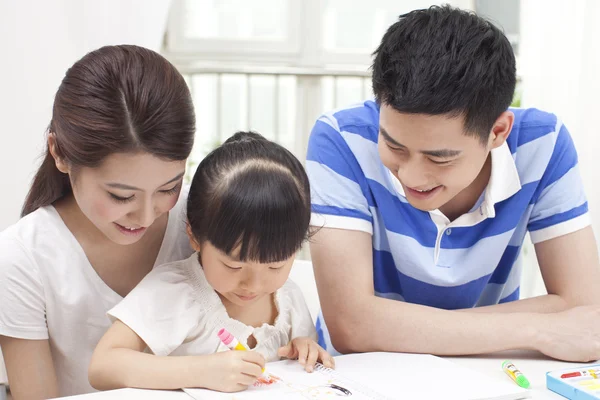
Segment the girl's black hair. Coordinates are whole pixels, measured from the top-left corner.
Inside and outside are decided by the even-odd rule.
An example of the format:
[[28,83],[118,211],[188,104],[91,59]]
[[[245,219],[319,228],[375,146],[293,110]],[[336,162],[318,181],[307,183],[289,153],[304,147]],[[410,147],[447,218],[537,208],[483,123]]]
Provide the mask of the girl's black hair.
[[206,240],[225,254],[234,256],[241,261],[252,261],[267,263],[283,261],[296,253],[306,239],[311,213],[309,181],[303,166],[295,156],[283,147],[254,132],[237,132],[222,145],[210,153],[199,165],[192,182],[187,205],[187,216],[193,237],[199,244]]

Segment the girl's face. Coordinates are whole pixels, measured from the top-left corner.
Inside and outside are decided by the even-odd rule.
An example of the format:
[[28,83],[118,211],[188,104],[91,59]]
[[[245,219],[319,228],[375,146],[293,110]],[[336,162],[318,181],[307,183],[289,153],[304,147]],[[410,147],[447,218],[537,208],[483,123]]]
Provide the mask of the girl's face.
[[295,255],[283,261],[274,263],[264,264],[256,262],[242,262],[236,257],[237,251],[236,249],[231,256],[225,254],[216,248],[207,240],[196,248],[200,253],[201,262],[207,281],[219,294],[233,304],[240,306],[250,305],[266,295],[270,295],[282,287],[288,278],[294,259]]
[[71,178],[74,197],[83,214],[110,240],[121,245],[130,245],[140,240],[148,228],[154,221],[174,207],[179,196],[185,171],[185,161],[165,161],[146,153],[119,153],[108,156],[98,168],[79,168]]

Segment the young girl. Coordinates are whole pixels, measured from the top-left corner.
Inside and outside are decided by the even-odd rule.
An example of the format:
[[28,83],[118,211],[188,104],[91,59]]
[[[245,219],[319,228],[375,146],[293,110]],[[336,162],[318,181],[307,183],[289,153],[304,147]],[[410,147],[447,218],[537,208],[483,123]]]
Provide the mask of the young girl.
[[15,399],[41,399],[92,392],[86,372],[95,346],[111,324],[106,314],[156,265],[188,257],[192,252],[185,232],[184,197],[178,202],[186,160],[192,149],[195,132],[195,118],[190,93],[183,78],[169,62],[155,52],[135,46],[109,46],[89,53],[68,70],[56,94],[47,140],[47,151],[34,179],[23,209],[23,218],[0,234],[0,343],[6,364],[11,391]]
[[[239,132],[206,157],[199,166],[192,183],[187,204],[188,231],[192,245],[197,252],[188,259],[164,265],[154,269],[125,299],[109,312],[116,321],[99,343],[93,356],[89,371],[90,382],[97,389],[128,387],[167,389],[202,387],[227,392],[244,390],[259,377],[265,361],[277,360],[281,357],[297,358],[310,373],[317,360],[333,368],[333,359],[316,342],[316,331],[300,290],[288,277],[296,253],[306,238],[311,213],[309,183],[302,165],[289,151],[255,133]],[[217,334],[223,327],[243,344],[254,351],[220,351],[223,347]],[[147,347],[153,355],[143,352]]]

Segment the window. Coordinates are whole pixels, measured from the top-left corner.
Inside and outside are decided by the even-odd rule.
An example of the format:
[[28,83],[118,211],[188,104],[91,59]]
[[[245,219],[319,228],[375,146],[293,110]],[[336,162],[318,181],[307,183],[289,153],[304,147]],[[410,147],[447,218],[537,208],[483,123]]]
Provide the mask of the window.
[[243,60],[254,59],[259,61],[263,58],[291,59],[297,56],[300,50],[298,14],[301,2],[294,0],[175,0],[171,10],[166,44],[169,52],[189,55],[193,58],[207,60]]
[[[191,88],[196,108],[198,135],[190,163],[196,164],[213,148],[238,130],[255,130],[287,147],[300,158],[304,158],[308,136],[316,118],[324,111],[361,101],[372,96],[369,69],[371,57],[386,29],[402,14],[415,9],[429,7],[433,2],[421,0],[259,0],[173,0],[164,50],[165,55],[183,72]],[[458,7],[476,10],[504,27],[515,48],[518,43],[519,0],[510,0],[499,5],[493,0],[455,0],[448,3]]]

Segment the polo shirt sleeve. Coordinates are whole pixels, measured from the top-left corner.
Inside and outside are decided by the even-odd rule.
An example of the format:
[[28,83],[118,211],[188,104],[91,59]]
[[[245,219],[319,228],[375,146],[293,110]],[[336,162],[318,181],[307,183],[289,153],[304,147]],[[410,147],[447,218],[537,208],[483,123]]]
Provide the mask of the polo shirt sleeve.
[[534,204],[528,225],[528,229],[533,243],[539,243],[583,229],[591,224],[588,208],[588,204],[585,194],[578,166],[578,159],[574,144],[568,130],[564,125],[560,125],[556,135],[556,140],[553,152],[533,199]]
[[368,200],[369,196],[367,181],[357,160],[343,137],[334,116],[322,116],[317,121],[311,133],[307,153],[306,169],[310,181],[312,214],[311,221],[311,226],[362,231],[373,234],[373,218]]

